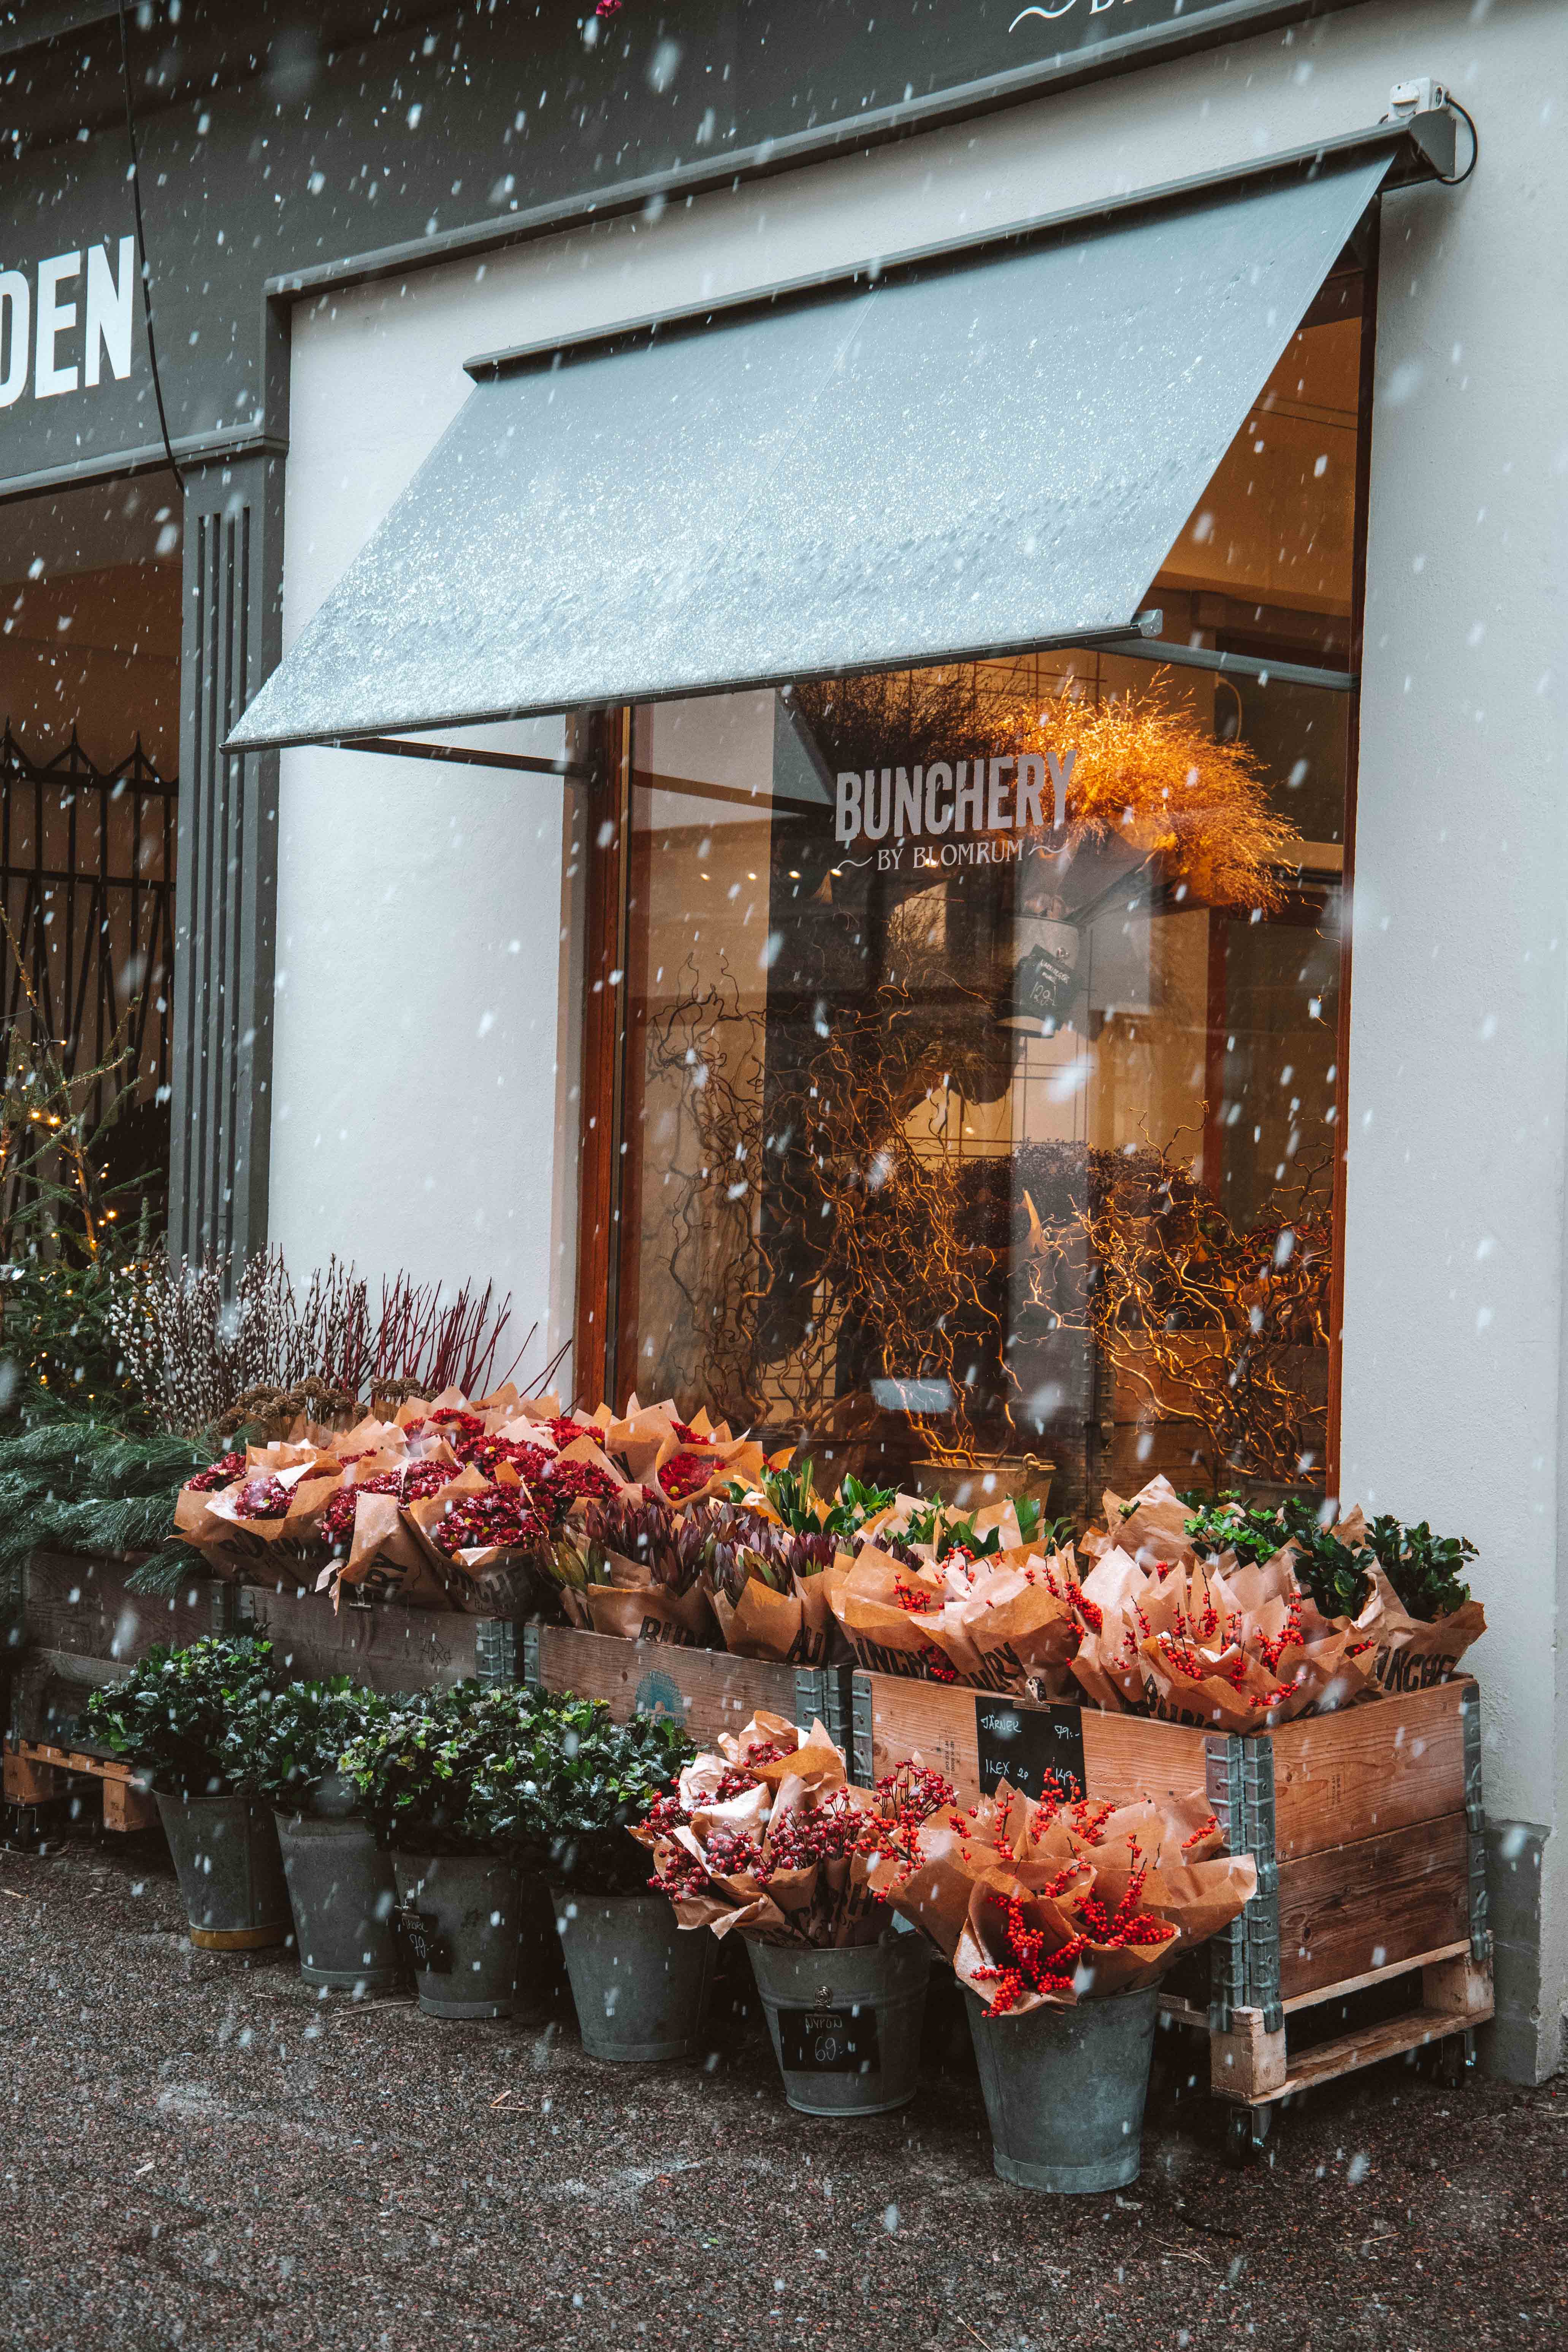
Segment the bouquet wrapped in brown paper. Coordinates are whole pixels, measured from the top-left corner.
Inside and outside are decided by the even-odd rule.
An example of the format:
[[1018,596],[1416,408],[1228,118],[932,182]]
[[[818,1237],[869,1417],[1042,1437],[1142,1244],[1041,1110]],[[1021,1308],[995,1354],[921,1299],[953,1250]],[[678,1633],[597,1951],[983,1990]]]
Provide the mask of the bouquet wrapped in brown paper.
[[1371,1569],[1373,1593],[1355,1621],[1355,1633],[1370,1645],[1370,1678],[1379,1691],[1389,1693],[1423,1689],[1453,1678],[1467,1650],[1486,1632],[1483,1604],[1471,1599],[1431,1620],[1417,1619],[1405,1608],[1383,1567]]
[[781,1717],[759,1713],[738,1738],[721,1737],[719,1753],[701,1756],[685,1769],[675,1794],[659,1801],[632,1833],[648,1847],[655,1862],[652,1882],[669,1895],[682,1927],[708,1927],[721,1937],[734,1931],[768,1943],[837,1948],[877,1942],[889,1926],[886,1888],[912,1860],[914,1832],[933,1809],[952,1802],[952,1790],[935,1776],[907,1769],[871,1791],[849,1786],[843,1756],[818,1722],[805,1737]]
[[1077,1580],[1070,1554],[1046,1554],[1018,1544],[975,1558],[957,1546],[937,1559],[925,1549],[891,1537],[896,1551],[873,1538],[851,1559],[840,1556],[826,1578],[826,1599],[859,1663],[869,1670],[1047,1697],[1062,1696],[1082,1634],[1075,1605]]
[[834,1644],[834,1619],[828,1604],[825,1573],[837,1558],[837,1538],[821,1528],[792,1529],[763,1510],[709,1501],[686,1513],[687,1526],[703,1542],[703,1577],[725,1647],[735,1654],[805,1665],[822,1664]]
[[379,1452],[353,1462],[321,1518],[318,1533],[334,1552],[317,1578],[317,1591],[331,1589],[335,1611],[340,1606],[345,1586],[363,1598],[416,1608],[451,1608],[444,1577],[434,1570],[426,1548],[404,1516],[408,1507],[439,1495],[467,1474],[444,1442],[422,1454]]
[[1156,1478],[1128,1504],[1110,1493],[1104,1497],[1107,1529],[1084,1537],[1081,1547],[1095,1561],[1083,1581],[1078,1605],[1085,1634],[1071,1670],[1085,1692],[1103,1706],[1144,1711],[1210,1728],[1246,1733],[1283,1723],[1310,1709],[1327,1711],[1363,1696],[1370,1687],[1372,1644],[1348,1618],[1325,1619],[1298,1578],[1296,1548],[1287,1541],[1268,1558],[1241,1560],[1228,1549],[1201,1559],[1192,1535],[1193,1516],[1163,1478]]
[[699,1524],[637,1487],[626,1486],[619,1495],[590,1504],[579,1518],[559,1532],[546,1562],[567,1621],[588,1630],[632,1639],[696,1646],[717,1646],[717,1630],[702,1580],[707,1541]]
[[673,1402],[642,1407],[634,1393],[620,1419],[605,1417],[601,1441],[606,1452],[625,1461],[629,1477],[673,1506],[725,1493],[732,1483],[747,1481],[760,1474],[765,1460],[761,1445],[752,1440],[733,1438],[726,1423],[712,1423],[703,1407],[689,1424],[681,1420]]
[[247,1448],[244,1468],[228,1485],[193,1497],[184,1509],[176,1503],[176,1528],[183,1539],[201,1549],[214,1573],[234,1581],[267,1558],[279,1564],[284,1553],[300,1555],[316,1543],[319,1521],[344,1475],[342,1462],[314,1444],[277,1443]]
[[552,1564],[569,1526],[625,1488],[620,1474],[586,1435],[555,1453],[542,1453],[521,1471],[514,1459],[499,1459],[491,1480],[471,1461],[437,1492],[406,1506],[404,1516],[445,1586],[451,1604],[466,1613],[518,1617],[532,1612],[552,1591]]
[[949,1957],[961,1981],[988,2002],[991,2015],[1017,2014],[1149,1985],[1180,1956],[1236,1917],[1257,1887],[1252,1858],[1222,1856],[1218,1827],[1202,1794],[1118,1808],[1048,1796],[1033,1804],[1005,1784],[972,1811],[942,1807],[918,1829],[910,1863],[888,1877],[888,1899]]

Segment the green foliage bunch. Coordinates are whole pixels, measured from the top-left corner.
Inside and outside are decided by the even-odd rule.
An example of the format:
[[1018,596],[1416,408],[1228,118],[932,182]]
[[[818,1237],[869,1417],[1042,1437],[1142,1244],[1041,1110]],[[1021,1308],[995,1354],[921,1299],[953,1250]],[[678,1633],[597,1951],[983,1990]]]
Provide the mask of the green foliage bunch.
[[257,1794],[279,1809],[303,1809],[322,1780],[337,1772],[345,1748],[389,1721],[395,1708],[412,1703],[391,1699],[342,1675],[324,1680],[290,1683],[276,1690],[261,1686],[241,1703],[229,1725],[223,1747],[224,1768],[234,1788]]
[[1289,1543],[1296,1546],[1295,1573],[1324,1616],[1357,1616],[1372,1594],[1372,1568],[1381,1567],[1409,1615],[1430,1622],[1463,1606],[1471,1597],[1464,1570],[1478,1550],[1466,1538],[1434,1537],[1426,1520],[1411,1528],[1385,1514],[1369,1522],[1364,1543],[1346,1544],[1323,1523],[1320,1507],[1310,1496],[1290,1496],[1276,1507],[1249,1505],[1234,1492],[1212,1500],[1192,1493],[1182,1497],[1190,1507],[1185,1530],[1201,1550],[1213,1554],[1230,1549],[1241,1560],[1261,1564]]
[[648,1865],[644,1850],[625,1833],[627,1827],[644,1818],[657,1800],[673,1790],[682,1768],[697,1753],[693,1741],[671,1717],[638,1716],[625,1723],[614,1721],[603,1703],[573,1697],[536,1722],[523,1770],[521,1817],[524,1843],[541,1857],[552,1878],[585,1894],[640,1893],[647,1882]]
[[237,1790],[228,1734],[241,1710],[275,1687],[272,1644],[252,1637],[205,1637],[182,1649],[160,1645],[150,1650],[123,1680],[92,1692],[84,1713],[88,1737],[150,1773],[157,1790],[185,1798],[230,1795]]
[[670,1788],[696,1749],[682,1730],[668,1718],[644,1717],[616,1725],[603,1704],[512,1684],[485,1686],[470,1681],[390,1703],[385,1715],[367,1723],[342,1751],[342,1767],[385,1843],[414,1853],[459,1854],[495,1852],[595,1892],[628,1891],[646,1881],[646,1864],[623,1830]]
[[345,1746],[340,1763],[384,1844],[421,1854],[473,1854],[502,1847],[518,1852],[524,1843],[521,1771],[538,1717],[561,1703],[521,1684],[484,1685],[472,1679],[394,1700],[385,1717],[368,1725]]
[[[185,1479],[206,1465],[210,1449],[160,1432],[129,1433],[106,1417],[74,1416],[37,1418],[0,1436],[0,1571],[38,1548],[110,1555],[160,1549],[174,1533],[175,1495]],[[174,1562],[177,1572],[206,1571],[194,1557]]]
[[[837,1536],[852,1537],[866,1521],[895,1499],[895,1489],[880,1488],[847,1474],[830,1505],[817,1494],[813,1460],[807,1456],[795,1467],[764,1469],[757,1485],[784,1527],[795,1533],[825,1532]],[[741,1506],[750,1490],[744,1481],[733,1481],[728,1488],[729,1499]]]
[[[931,1502],[912,1513],[901,1537],[905,1544],[931,1546],[939,1562],[954,1549],[962,1549],[976,1559],[991,1557],[1002,1549],[1002,1530],[994,1526],[981,1537],[976,1528],[976,1513],[960,1515],[940,1502]],[[1072,1536],[1070,1518],[1047,1519],[1038,1498],[1024,1496],[1012,1498],[1022,1542],[1056,1551]]]

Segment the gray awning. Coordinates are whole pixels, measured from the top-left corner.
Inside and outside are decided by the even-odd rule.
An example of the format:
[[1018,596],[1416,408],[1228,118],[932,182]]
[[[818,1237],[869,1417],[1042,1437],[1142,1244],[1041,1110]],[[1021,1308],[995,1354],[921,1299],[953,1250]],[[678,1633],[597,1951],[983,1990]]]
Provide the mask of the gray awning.
[[339,740],[1121,635],[1390,165],[1390,152],[1364,146],[1284,177],[1073,232],[1024,233],[978,254],[931,256],[880,276],[490,363],[442,441],[252,704],[229,740],[236,749]]

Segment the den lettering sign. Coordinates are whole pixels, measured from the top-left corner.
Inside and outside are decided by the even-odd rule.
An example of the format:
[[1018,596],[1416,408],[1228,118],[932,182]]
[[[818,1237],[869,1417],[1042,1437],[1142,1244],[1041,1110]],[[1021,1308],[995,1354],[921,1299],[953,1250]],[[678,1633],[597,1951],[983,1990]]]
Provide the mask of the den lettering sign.
[[121,236],[115,247],[110,240],[47,257],[29,270],[14,268],[0,268],[0,408],[12,407],[28,393],[37,401],[97,389],[105,377],[123,381],[131,373],[137,274],[135,237]]

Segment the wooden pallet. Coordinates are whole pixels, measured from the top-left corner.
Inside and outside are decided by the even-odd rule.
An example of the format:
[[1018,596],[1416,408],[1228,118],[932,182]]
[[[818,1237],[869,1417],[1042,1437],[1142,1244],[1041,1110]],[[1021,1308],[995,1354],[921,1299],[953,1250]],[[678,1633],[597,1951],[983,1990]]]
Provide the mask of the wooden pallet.
[[131,1766],[120,1760],[44,1743],[5,1738],[3,1752],[3,1793],[5,1803],[33,1808],[68,1796],[70,1777],[92,1778],[100,1784],[104,1830],[126,1833],[150,1827],[159,1819],[155,1798],[144,1779]]
[[[1166,2014],[1208,2034],[1211,2092],[1237,2106],[1258,2109],[1380,2059],[1470,2032],[1493,2013],[1482,1839],[1479,1692],[1468,1678],[1308,1718],[1246,1738],[1078,1706],[1037,1707],[966,1689],[856,1672],[852,1697],[856,1779],[870,1781],[916,1753],[947,1775],[968,1803],[1005,1776],[1036,1794],[1044,1764],[1071,1771],[1090,1797],[1117,1801],[1205,1790],[1234,1852],[1254,1854],[1259,1891],[1240,1919],[1211,1946],[1209,2002],[1193,1987],[1165,1996]],[[1403,1977],[1414,1996],[1407,2013],[1302,2047],[1304,2013]]]

